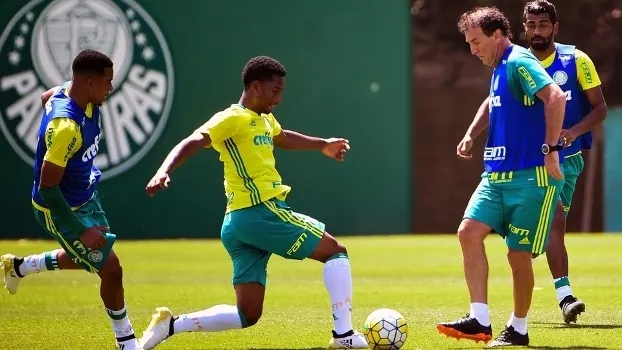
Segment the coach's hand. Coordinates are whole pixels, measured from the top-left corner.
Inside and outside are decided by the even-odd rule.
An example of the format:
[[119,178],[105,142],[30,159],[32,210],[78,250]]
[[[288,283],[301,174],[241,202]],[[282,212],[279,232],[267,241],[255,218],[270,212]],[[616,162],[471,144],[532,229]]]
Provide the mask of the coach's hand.
[[564,177],[560,167],[559,156],[559,152],[551,152],[546,154],[544,160],[547,171],[550,176],[557,180],[562,180]]
[[81,235],[80,240],[85,247],[94,250],[100,249],[105,247],[107,243],[105,237],[104,232],[109,232],[109,227],[105,226],[97,226],[91,227],[86,229]]
[[473,145],[473,139],[466,135],[458,145],[457,148],[457,155],[459,159],[464,160],[470,160],[472,157],[471,149]]
[[343,162],[346,154],[350,149],[349,141],[342,138],[330,138],[325,140],[326,144],[321,148],[321,152],[326,156],[333,159],[338,161]]
[[170,178],[168,173],[157,173],[150,181],[146,187],[146,191],[149,196],[153,196],[157,192],[168,187],[170,183]]

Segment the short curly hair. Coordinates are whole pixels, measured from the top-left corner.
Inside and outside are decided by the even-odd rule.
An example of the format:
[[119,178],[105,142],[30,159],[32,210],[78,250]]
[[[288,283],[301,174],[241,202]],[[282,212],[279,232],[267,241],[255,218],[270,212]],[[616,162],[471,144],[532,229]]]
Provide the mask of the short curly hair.
[[242,71],[242,78],[245,88],[249,87],[253,81],[266,81],[272,79],[275,75],[281,77],[285,77],[287,72],[284,66],[280,62],[273,58],[266,56],[258,56],[249,60]]
[[512,38],[512,34],[509,21],[505,15],[495,6],[489,7],[476,7],[469,11],[462,14],[459,18],[457,26],[460,32],[464,34],[468,28],[472,28],[481,27],[484,34],[490,37],[496,30],[500,30],[503,35],[511,39]]
[[535,0],[537,1],[532,1],[526,4],[524,8],[523,19],[525,22],[527,14],[531,14],[536,15],[546,14],[551,22],[551,23],[555,24],[557,21],[557,17],[555,5],[545,0]]
[[106,55],[96,50],[87,49],[80,52],[74,59],[72,63],[72,70],[74,74],[91,74],[104,75],[106,68],[113,68],[113,63],[111,59]]

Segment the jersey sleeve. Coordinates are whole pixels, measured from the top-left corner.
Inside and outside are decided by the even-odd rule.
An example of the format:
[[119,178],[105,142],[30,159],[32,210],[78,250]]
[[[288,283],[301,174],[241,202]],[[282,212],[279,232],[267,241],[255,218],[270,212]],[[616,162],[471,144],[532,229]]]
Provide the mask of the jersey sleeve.
[[275,115],[270,114],[269,116],[271,125],[273,129],[273,136],[279,135],[282,131],[282,128],[280,124],[274,116]]
[[583,52],[577,49],[575,53],[577,72],[578,81],[580,86],[583,91],[588,90],[601,85],[601,81],[598,74],[594,64],[590,57]]
[[238,118],[236,118],[232,115],[223,113],[217,113],[204,124],[197,129],[198,132],[209,135],[212,143],[220,143],[234,135],[238,128],[237,122]]
[[525,54],[517,56],[512,62],[511,68],[519,81],[523,90],[528,97],[533,100],[536,93],[549,84],[554,83],[552,79],[536,58]]
[[76,122],[71,119],[63,117],[52,119],[48,124],[46,129],[45,136],[46,152],[44,156],[44,161],[50,162],[61,167],[66,167],[68,161],[80,148],[82,144],[82,141],[80,129]]

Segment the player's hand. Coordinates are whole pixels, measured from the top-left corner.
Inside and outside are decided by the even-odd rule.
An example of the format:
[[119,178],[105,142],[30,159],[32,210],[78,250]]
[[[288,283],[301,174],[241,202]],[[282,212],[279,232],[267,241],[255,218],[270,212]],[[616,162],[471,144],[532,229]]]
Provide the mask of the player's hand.
[[321,152],[326,156],[333,159],[338,161],[343,162],[346,154],[350,149],[349,142],[347,139],[339,138],[330,138],[326,140],[326,144],[322,147]]
[[562,129],[561,131],[560,138],[563,147],[567,147],[571,145],[571,143],[575,141],[578,136],[572,130],[568,129]]
[[471,149],[473,145],[474,142],[472,138],[468,136],[465,136],[458,145],[457,148],[457,155],[459,159],[464,160],[470,160],[472,157]]
[[149,182],[145,189],[149,196],[153,196],[157,192],[168,187],[171,181],[168,173],[162,173],[158,172]]
[[110,227],[104,226],[97,226],[88,228],[81,234],[80,239],[83,245],[87,248],[94,250],[100,249],[105,247],[107,243],[103,232],[108,232]]
[[545,155],[544,163],[548,173],[551,177],[557,180],[562,180],[564,177],[560,167],[559,156],[559,152],[551,152]]

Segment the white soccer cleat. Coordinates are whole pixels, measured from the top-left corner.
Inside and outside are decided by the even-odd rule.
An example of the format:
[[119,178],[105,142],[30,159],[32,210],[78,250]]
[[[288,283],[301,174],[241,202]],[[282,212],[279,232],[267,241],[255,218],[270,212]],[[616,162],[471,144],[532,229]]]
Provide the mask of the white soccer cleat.
[[368,349],[369,347],[368,343],[364,335],[356,331],[351,331],[347,333],[342,336],[338,336],[333,330],[333,337],[329,343],[329,349]]
[[138,339],[134,338],[133,339],[121,342],[117,342],[117,350],[144,350],[144,349]]
[[154,348],[165,340],[170,336],[172,319],[173,319],[173,314],[167,307],[158,307],[152,316],[151,321],[140,339],[140,343],[142,344],[144,350],[149,350]]
[[15,269],[15,262],[17,258],[14,254],[5,254],[0,257],[0,266],[4,272],[4,276],[5,287],[10,294],[16,294],[20,282],[23,278],[18,276],[17,272]]

